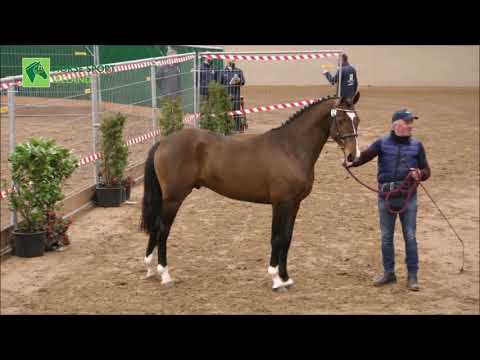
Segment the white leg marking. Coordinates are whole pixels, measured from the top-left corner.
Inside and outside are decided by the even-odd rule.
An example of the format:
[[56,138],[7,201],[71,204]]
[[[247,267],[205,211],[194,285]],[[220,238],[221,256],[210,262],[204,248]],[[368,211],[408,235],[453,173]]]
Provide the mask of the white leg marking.
[[156,275],[155,267],[157,263],[157,254],[156,247],[155,247],[152,252],[149,256],[144,258],[144,262],[147,268],[147,271],[146,278],[149,278],[155,275]]
[[285,282],[281,279],[279,275],[278,274],[273,277],[273,282],[272,289],[275,289],[273,290],[283,287],[290,287],[294,285],[292,278],[290,278],[286,281]]
[[157,272],[160,274],[162,279],[161,284],[163,285],[171,283],[173,281],[169,274],[168,270],[168,266],[164,267],[162,265],[158,264],[157,268]]
[[278,274],[278,266],[276,267],[269,266],[268,269],[268,274],[272,275],[272,276],[276,274]]

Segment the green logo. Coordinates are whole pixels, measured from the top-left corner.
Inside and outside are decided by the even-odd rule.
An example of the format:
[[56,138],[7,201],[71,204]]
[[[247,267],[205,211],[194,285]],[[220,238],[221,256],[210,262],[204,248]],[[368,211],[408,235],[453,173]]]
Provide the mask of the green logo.
[[50,58],[22,58],[22,76],[23,74],[22,83],[22,87],[50,87]]

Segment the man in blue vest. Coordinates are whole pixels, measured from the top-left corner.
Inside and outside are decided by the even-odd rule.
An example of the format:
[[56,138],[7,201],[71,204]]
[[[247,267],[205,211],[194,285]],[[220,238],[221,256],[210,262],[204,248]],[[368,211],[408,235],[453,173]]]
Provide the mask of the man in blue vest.
[[[344,166],[351,167],[360,166],[378,156],[378,175],[379,191],[388,192],[397,189],[410,172],[412,177],[417,181],[426,181],[430,176],[430,168],[428,164],[424,147],[420,141],[411,137],[413,120],[419,118],[407,110],[403,109],[394,113],[392,120],[392,130],[390,135],[377,140],[366,150],[362,152],[359,158],[351,163],[347,162]],[[406,262],[408,274],[407,287],[414,292],[419,290],[417,275],[418,269],[418,256],[416,236],[417,196],[416,190],[406,205],[406,195],[393,196],[389,198],[390,207],[398,212],[405,204],[405,211],[399,214],[401,222],[406,251]],[[383,260],[384,274],[374,279],[373,286],[379,286],[396,282],[394,254],[394,233],[396,218],[396,214],[390,212],[384,195],[378,194],[378,204],[381,234],[381,247]]]
[[[342,54],[341,82],[341,96],[345,98],[347,102],[351,103],[358,89],[358,82],[356,70],[353,66],[349,64],[348,60],[348,56],[346,54]],[[326,69],[323,73],[332,86],[333,85],[337,84],[339,79],[339,74],[338,70],[334,78]]]

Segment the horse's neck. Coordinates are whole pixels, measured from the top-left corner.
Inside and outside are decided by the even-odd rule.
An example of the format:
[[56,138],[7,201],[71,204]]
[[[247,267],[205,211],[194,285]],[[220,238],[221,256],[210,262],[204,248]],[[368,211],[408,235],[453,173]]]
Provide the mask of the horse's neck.
[[305,114],[301,115],[303,118],[298,118],[291,124],[279,130],[281,134],[285,139],[282,143],[288,144],[288,151],[293,153],[299,160],[305,163],[306,167],[313,167],[317,160],[325,143],[329,137],[330,125],[330,115],[331,104],[327,103],[317,105],[313,108],[306,110]]

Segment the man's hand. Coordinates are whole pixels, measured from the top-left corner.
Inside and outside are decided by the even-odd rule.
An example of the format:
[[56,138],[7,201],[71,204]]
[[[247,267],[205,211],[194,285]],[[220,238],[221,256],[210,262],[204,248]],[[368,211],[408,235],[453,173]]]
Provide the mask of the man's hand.
[[348,160],[343,160],[342,162],[342,166],[346,167],[344,168],[349,168],[353,166],[353,162],[349,162]]
[[409,170],[413,179],[417,181],[421,181],[421,173],[420,169],[416,168],[410,168]]

